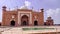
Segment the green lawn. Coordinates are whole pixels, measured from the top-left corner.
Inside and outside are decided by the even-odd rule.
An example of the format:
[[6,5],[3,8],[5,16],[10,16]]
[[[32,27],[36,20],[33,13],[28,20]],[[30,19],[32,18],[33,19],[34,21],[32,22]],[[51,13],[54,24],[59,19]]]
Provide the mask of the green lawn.
[[52,30],[56,28],[22,28],[24,31],[29,30]]

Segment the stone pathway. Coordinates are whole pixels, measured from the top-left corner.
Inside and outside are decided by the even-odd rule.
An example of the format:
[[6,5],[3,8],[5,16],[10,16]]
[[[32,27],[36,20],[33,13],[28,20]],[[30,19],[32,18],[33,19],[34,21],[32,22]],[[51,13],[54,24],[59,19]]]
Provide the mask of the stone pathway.
[[[27,26],[25,27],[5,27],[7,28],[3,27],[5,28],[0,28],[0,33],[3,34],[23,34],[36,33],[42,33],[55,32],[60,32],[60,26],[36,26],[32,27],[34,26],[28,26],[30,27]],[[22,29],[25,28],[27,30]]]

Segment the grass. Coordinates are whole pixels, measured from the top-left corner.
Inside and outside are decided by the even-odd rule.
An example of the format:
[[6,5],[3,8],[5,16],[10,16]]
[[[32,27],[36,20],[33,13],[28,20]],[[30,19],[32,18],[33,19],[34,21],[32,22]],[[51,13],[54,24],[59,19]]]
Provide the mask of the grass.
[[55,28],[22,28],[24,31],[29,30],[53,30]]

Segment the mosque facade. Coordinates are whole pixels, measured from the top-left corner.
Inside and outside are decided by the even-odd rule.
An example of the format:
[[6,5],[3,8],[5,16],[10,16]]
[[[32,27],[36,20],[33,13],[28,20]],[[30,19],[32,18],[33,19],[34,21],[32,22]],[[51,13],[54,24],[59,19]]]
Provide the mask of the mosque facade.
[[40,11],[36,11],[31,9],[29,9],[26,7],[24,7],[20,9],[10,10],[6,10],[6,8],[8,7],[4,6],[2,8],[3,15],[2,13],[3,17],[2,15],[2,21],[1,25],[4,26],[36,26],[49,25],[53,25],[53,19],[52,21],[50,16],[47,21],[48,22],[44,22],[44,9],[40,9]]

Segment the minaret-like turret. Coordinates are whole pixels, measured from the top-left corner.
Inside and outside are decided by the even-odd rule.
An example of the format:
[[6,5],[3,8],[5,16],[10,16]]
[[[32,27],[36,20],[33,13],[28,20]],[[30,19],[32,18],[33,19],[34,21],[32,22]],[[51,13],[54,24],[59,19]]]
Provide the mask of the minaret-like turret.
[[5,18],[6,8],[6,6],[3,6],[2,9],[2,24],[0,25],[4,26],[5,22],[4,23]]
[[41,10],[40,8],[41,12],[45,12],[44,11],[43,7]]
[[44,23],[44,9],[42,9],[44,8],[40,9],[40,15],[42,22],[43,25]]
[[8,7],[4,6],[2,8],[3,11],[6,11],[6,8]]

